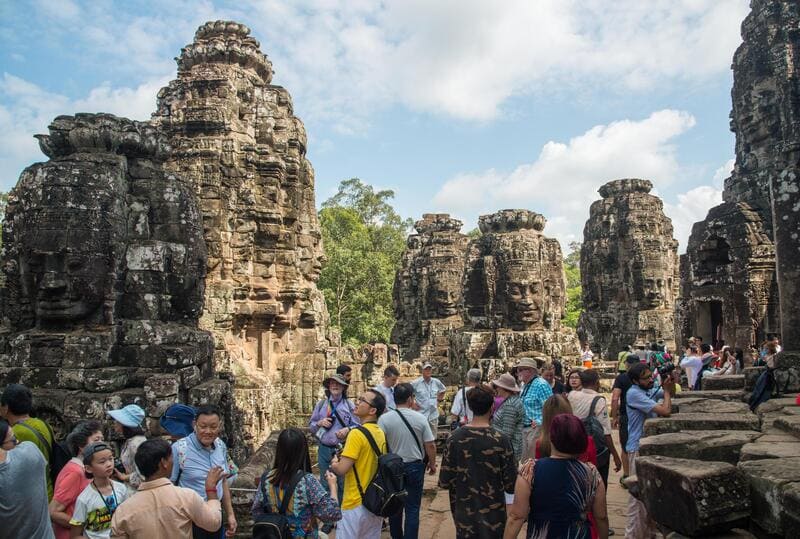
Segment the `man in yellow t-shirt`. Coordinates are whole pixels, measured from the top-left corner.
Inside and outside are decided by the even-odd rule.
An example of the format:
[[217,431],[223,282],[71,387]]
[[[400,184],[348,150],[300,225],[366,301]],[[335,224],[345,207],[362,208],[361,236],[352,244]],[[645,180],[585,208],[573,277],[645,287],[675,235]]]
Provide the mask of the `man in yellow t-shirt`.
[[[330,469],[338,475],[345,477],[342,505],[342,519],[338,524],[336,533],[337,539],[379,539],[383,519],[367,510],[363,505],[359,482],[362,491],[366,489],[377,471],[378,457],[364,433],[354,427],[348,434],[341,456],[333,459]],[[386,408],[386,400],[380,392],[373,390],[366,390],[357,400],[354,413],[361,421],[362,425],[371,435],[382,454],[387,452],[386,437],[376,421]],[[358,473],[358,483],[354,472]]]
[[29,441],[36,445],[44,457],[47,463],[44,480],[47,486],[48,500],[52,499],[53,493],[53,484],[50,473],[51,457],[54,442],[51,429],[43,420],[29,417],[33,407],[33,399],[31,391],[26,386],[19,384],[8,384],[0,397],[0,413],[12,427],[14,435],[19,442]]

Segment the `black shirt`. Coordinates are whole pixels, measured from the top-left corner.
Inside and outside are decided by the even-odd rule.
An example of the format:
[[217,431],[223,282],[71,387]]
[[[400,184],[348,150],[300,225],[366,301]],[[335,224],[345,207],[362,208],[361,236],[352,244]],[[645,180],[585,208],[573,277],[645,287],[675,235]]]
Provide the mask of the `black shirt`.
[[619,415],[626,415],[626,394],[629,388],[633,385],[629,377],[627,372],[618,375],[615,380],[612,389],[620,389],[621,391]]

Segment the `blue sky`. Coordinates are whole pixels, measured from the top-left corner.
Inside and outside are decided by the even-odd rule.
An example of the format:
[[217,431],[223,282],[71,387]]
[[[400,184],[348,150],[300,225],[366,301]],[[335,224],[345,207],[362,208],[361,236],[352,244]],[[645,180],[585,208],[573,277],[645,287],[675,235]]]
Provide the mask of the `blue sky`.
[[296,114],[305,122],[309,137],[308,155],[316,171],[318,204],[334,193],[339,181],[352,177],[396,192],[395,206],[402,215],[416,219],[426,212],[449,212],[465,221],[465,231],[475,226],[479,214],[518,206],[541,212],[549,219],[545,232],[565,242],[580,239],[589,208],[603,182],[620,177],[644,177],[653,181],[674,223],[682,252],[692,223],[705,217],[706,210],[720,201],[721,186],[732,165],[734,140],[729,128],[732,53],[741,42],[739,27],[748,10],[748,0],[512,0],[497,2],[470,0],[336,1],[146,1],[0,0],[0,189],[11,189],[25,165],[44,159],[31,135],[42,132],[57,114],[104,111],[145,121],[154,109],[157,90],[175,76],[174,58],[204,21],[224,18],[246,23],[274,64],[274,83],[284,85],[293,96]]

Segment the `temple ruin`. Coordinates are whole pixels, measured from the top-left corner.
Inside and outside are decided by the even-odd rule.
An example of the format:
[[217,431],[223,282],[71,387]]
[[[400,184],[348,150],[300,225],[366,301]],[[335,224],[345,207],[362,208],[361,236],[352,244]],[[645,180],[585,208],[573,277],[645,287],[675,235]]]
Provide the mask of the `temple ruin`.
[[467,369],[477,364],[493,370],[495,361],[504,364],[521,355],[556,356],[575,356],[578,352],[575,333],[561,325],[565,307],[565,282],[561,249],[558,241],[542,235],[546,219],[541,215],[527,210],[503,210],[481,217],[479,221],[480,237],[470,240],[458,232],[462,223],[444,214],[427,214],[416,225],[418,233],[411,236],[395,281],[394,297],[398,323],[393,334],[393,341],[399,344],[403,358],[429,360],[438,366],[438,375],[456,383]]
[[173,149],[164,166],[181,177],[196,191],[202,213],[208,257],[208,275],[201,326],[214,335],[216,371],[232,378],[236,431],[246,446],[257,447],[273,427],[303,422],[302,412],[312,410],[326,368],[337,365],[338,334],[329,331],[328,314],[322,293],[316,286],[323,259],[320,230],[315,207],[314,171],[306,156],[307,138],[303,124],[293,113],[291,97],[284,88],[271,84],[273,67],[246,26],[235,22],[217,21],[203,24],[178,58],[178,77],[160,91],[153,124],[165,133]]
[[462,222],[445,214],[426,214],[414,224],[417,233],[409,236],[400,268],[397,272],[393,292],[396,323],[393,329],[391,340],[399,345],[404,359],[447,357],[450,332],[463,326],[463,305],[462,284],[466,251],[469,238],[460,232]]
[[590,344],[595,352],[606,358],[615,359],[624,345],[662,341],[671,349],[675,347],[674,312],[679,283],[677,242],[673,237],[672,221],[663,214],[663,201],[650,193],[653,187],[651,181],[638,179],[621,179],[608,182],[598,190],[603,198],[591,204],[590,215],[584,228],[584,238],[581,250],[581,270],[583,309],[578,327],[581,340]]
[[0,385],[18,381],[34,388],[39,410],[61,434],[80,418],[106,419],[105,410],[136,402],[155,420],[172,402],[218,402],[226,406],[229,383],[214,378],[212,336],[197,327],[203,304],[207,257],[200,212],[193,194],[180,179],[164,170],[163,163],[169,154],[165,138],[154,126],[105,114],[82,114],[55,118],[47,135],[38,135],[41,149],[50,159],[26,168],[10,195],[3,230],[2,268],[6,282],[2,290],[2,327],[0,331]]

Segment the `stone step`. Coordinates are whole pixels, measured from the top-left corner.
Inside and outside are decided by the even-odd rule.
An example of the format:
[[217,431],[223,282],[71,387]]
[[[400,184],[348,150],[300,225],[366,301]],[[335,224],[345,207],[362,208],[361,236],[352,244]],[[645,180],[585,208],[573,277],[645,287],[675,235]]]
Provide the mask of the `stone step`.
[[773,425],[778,429],[800,439],[800,415],[789,415],[787,416],[780,417],[774,420]]
[[754,460],[740,463],[738,467],[745,475],[749,484],[752,521],[767,533],[783,537],[797,537],[797,535],[786,535],[782,510],[785,504],[792,506],[792,502],[787,496],[790,487],[794,490],[800,486],[800,457],[794,458],[782,458]]
[[700,413],[723,414],[733,413],[744,414],[749,413],[749,407],[746,403],[733,401],[723,401],[715,399],[708,399],[699,398],[695,399],[683,399],[679,401],[672,401],[672,413]]
[[762,433],[751,430],[699,430],[697,431],[686,431],[649,436],[641,440],[639,452],[641,456],[659,456],[707,461],[725,462],[734,465],[739,462],[742,448],[763,437]]
[[702,390],[744,390],[745,386],[745,377],[744,373],[739,375],[730,375],[708,376],[702,378],[701,385]]
[[735,466],[722,462],[704,462],[701,466],[697,461],[657,456],[637,458],[636,465],[640,500],[644,503],[649,515],[662,526],[688,536],[705,536],[725,532],[734,528],[746,528],[750,510],[750,490],[746,476]]
[[688,430],[747,430],[754,431],[759,430],[760,424],[758,416],[749,412],[745,414],[730,413],[726,414],[692,413],[681,413],[675,414],[670,417],[662,417],[645,420],[644,435],[649,436],[667,433],[673,433]]
[[689,398],[701,398],[743,402],[745,394],[744,390],[702,390],[696,391],[684,390],[674,396],[673,400],[677,401]]

